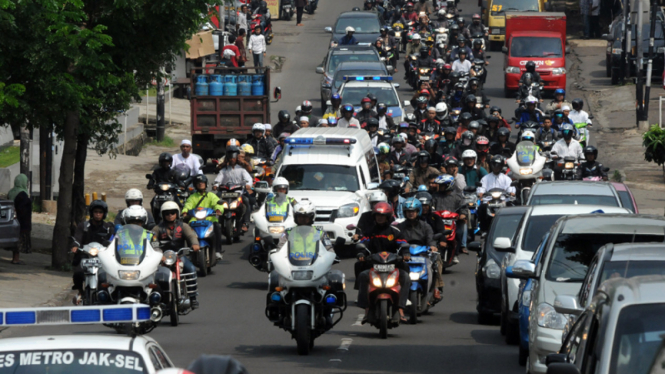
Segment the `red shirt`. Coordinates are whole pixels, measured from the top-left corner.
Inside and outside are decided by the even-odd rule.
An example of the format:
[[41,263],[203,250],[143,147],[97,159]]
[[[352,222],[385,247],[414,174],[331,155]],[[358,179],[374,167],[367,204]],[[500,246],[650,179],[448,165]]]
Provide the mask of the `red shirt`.
[[231,58],[232,63],[234,67],[238,67],[238,63],[237,59],[240,55],[240,52],[238,48],[234,45],[226,45],[222,50],[220,53],[223,59],[223,54],[226,49],[230,50],[234,52],[235,56]]

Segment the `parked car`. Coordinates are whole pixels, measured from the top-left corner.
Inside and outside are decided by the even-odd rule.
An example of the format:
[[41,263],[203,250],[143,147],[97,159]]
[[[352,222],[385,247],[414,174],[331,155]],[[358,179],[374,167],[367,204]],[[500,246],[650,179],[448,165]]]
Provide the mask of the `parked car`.
[[621,207],[623,205],[619,194],[610,182],[599,182],[569,181],[554,181],[550,182],[535,183],[533,187],[526,204],[524,205],[540,205],[563,204],[588,205]]
[[[637,62],[636,35],[637,25],[633,24],[631,30],[631,38],[632,40],[630,50],[624,52],[623,20],[618,20],[614,22],[610,33],[602,35],[607,40],[606,57],[606,64],[607,74],[611,77],[611,81],[614,85],[618,84],[621,77],[625,75],[625,68],[622,62],[625,57],[625,53],[628,53],[628,58],[630,65],[630,74],[633,75],[637,74]],[[652,62],[652,69],[656,75],[660,74],[663,70],[664,63],[663,56],[665,52],[665,40],[663,32],[663,23],[659,19],[656,23],[654,39],[654,58]],[[649,55],[650,26],[650,22],[644,22],[642,30],[644,65]]]
[[507,237],[513,239],[517,232],[520,222],[529,208],[521,206],[519,207],[508,207],[499,210],[493,220],[487,235],[481,245],[481,242],[470,242],[467,249],[478,252],[478,258],[475,275],[476,280],[478,323],[483,324],[489,324],[496,313],[497,314],[501,313],[501,286],[500,282],[501,264],[506,253],[497,251],[493,246],[494,240],[498,237]]
[[526,364],[528,373],[545,373],[547,369],[545,358],[549,354],[557,352],[561,345],[564,328],[568,320],[568,314],[558,313],[554,306],[557,295],[568,295],[577,293],[587,274],[591,262],[599,248],[608,243],[641,242],[663,241],[665,237],[665,219],[659,217],[619,214],[586,214],[560,218],[553,226],[538,263],[524,260],[515,262],[513,266],[506,268],[506,277],[535,280],[530,295],[530,305],[529,314],[535,318],[529,318],[529,353]]
[[14,204],[11,200],[0,199],[0,248],[8,248],[12,249],[18,247],[20,235],[20,225],[17,219]]
[[612,184],[619,195],[623,207],[630,209],[634,214],[639,214],[639,210],[635,199],[633,195],[628,186],[623,183],[612,182]]

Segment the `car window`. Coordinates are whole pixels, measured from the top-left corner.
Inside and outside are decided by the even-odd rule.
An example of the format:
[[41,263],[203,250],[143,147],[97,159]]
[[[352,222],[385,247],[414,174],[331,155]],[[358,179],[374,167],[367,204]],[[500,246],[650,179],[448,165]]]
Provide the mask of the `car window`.
[[539,7],[538,0],[492,0],[491,13],[492,16],[499,15],[503,15],[504,12],[509,11],[538,11]]
[[614,206],[618,208],[619,204],[615,196],[575,195],[536,195],[529,201],[529,205],[535,206],[540,205],[566,204],[585,205]]
[[530,58],[537,57],[552,58],[563,57],[562,41],[558,38],[542,37],[513,37],[511,42],[510,55],[514,57]]
[[597,283],[598,286],[607,279],[620,277],[625,278],[629,278],[637,276],[652,275],[665,275],[665,261],[637,261],[616,261],[606,262]]
[[533,252],[537,247],[544,234],[549,231],[551,227],[562,215],[543,215],[541,216],[530,216],[527,221],[522,240],[522,250]]
[[623,207],[629,209],[633,212],[635,212],[635,207],[633,203],[633,201],[629,192],[627,191],[618,191],[619,196]]
[[280,176],[285,177],[289,182],[291,190],[312,190],[319,191],[323,190],[334,191],[349,191],[354,192],[358,190],[360,186],[356,167],[351,166],[337,165],[307,164],[299,165],[288,165],[281,169]]
[[547,241],[549,237],[549,232],[543,236],[543,237],[532,257],[531,261],[535,264],[537,264],[540,260],[542,256],[543,250]]
[[379,62],[380,60],[379,56],[375,53],[364,51],[366,52],[360,53],[340,53],[331,55],[329,66],[328,64],[327,72],[332,75],[340,64],[344,62]]
[[585,339],[584,335],[586,322],[589,314],[590,313],[586,312],[579,317],[571,329],[565,341],[561,350],[562,353],[566,353],[568,357],[569,363],[576,363],[581,356],[578,357],[578,353],[581,353],[579,349],[581,344]]
[[589,296],[591,295],[592,287],[594,287],[593,280],[594,274],[598,265],[599,254],[597,254],[592,262],[581,286],[579,296],[579,302],[582,307],[586,307]]
[[367,96],[368,92],[374,94],[377,98],[378,102],[384,103],[389,107],[399,106],[399,100],[392,86],[385,85],[387,86],[369,87],[351,87],[345,86],[342,93],[339,95],[343,97],[344,101],[350,103],[355,106],[359,106],[362,99]]
[[369,172],[371,180],[369,181],[372,182],[379,183],[380,181],[380,175],[375,153],[374,154],[374,150],[369,150],[366,154],[365,156],[367,164],[369,168]]
[[665,332],[665,320],[663,316],[665,312],[665,303],[657,303],[653,304],[642,304],[626,306],[620,312],[617,323],[613,342],[609,374],[647,374],[663,338],[661,337]]
[[346,34],[346,27],[350,26],[355,29],[355,34],[366,34],[379,33],[380,29],[380,25],[377,17],[340,17],[336,23],[334,32],[337,34]]

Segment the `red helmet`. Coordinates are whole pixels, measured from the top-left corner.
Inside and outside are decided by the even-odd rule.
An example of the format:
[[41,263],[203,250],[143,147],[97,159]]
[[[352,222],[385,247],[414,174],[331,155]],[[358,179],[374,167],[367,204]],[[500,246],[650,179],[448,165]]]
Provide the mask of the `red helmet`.
[[483,136],[479,136],[476,140],[476,145],[479,146],[487,146],[483,149],[477,148],[477,152],[484,153],[488,153],[489,149],[489,140],[487,137]]
[[406,7],[412,7],[415,5],[411,2],[408,2],[406,5]]
[[372,210],[373,214],[377,214],[388,215],[392,216],[394,212],[392,207],[389,203],[385,202],[380,202],[375,205],[374,206]]
[[479,19],[482,17],[478,14],[474,14],[472,17],[472,19]]
[[444,67],[445,70],[450,70],[452,69],[452,65],[450,64],[445,64]]
[[365,103],[370,103],[371,105],[371,99],[368,97],[364,97],[361,101],[361,105]]
[[430,96],[430,92],[428,90],[424,89],[422,90],[421,90],[419,94],[422,95],[428,96],[428,97]]

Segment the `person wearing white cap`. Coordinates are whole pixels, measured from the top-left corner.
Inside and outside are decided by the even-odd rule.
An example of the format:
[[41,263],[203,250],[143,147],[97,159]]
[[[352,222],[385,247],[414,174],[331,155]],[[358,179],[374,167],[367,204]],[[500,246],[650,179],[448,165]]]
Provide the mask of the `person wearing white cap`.
[[327,119],[319,119],[317,127],[328,127],[329,124]]
[[275,147],[272,142],[268,141],[265,136],[265,125],[261,123],[255,123],[252,128],[253,137],[245,143],[253,147],[255,156],[259,158],[265,159],[269,159],[272,155]]
[[198,157],[192,156],[191,152],[192,150],[192,145],[191,141],[187,139],[183,139],[180,146],[181,152],[180,154],[173,154],[173,161],[171,167],[172,169],[181,164],[185,164],[190,168],[190,172],[192,176],[202,174],[201,165],[199,161]]
[[265,138],[270,142],[273,144],[273,150],[276,146],[277,148],[278,143],[276,139],[273,137],[272,132],[272,125],[268,123],[266,123],[265,125],[264,123],[265,131]]
[[307,128],[310,126],[309,119],[307,116],[301,116],[299,120],[299,126],[302,128]]

